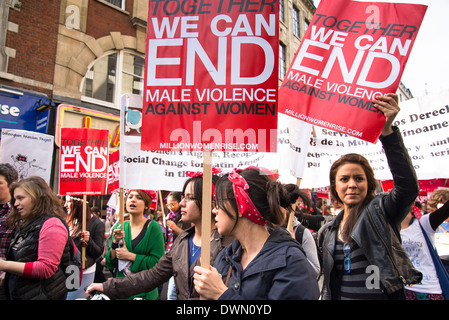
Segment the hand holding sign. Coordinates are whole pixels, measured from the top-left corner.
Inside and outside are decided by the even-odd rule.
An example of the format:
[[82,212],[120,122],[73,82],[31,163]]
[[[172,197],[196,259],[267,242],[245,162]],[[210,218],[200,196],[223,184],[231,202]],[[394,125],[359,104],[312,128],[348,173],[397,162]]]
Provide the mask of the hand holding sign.
[[398,103],[398,94],[389,93],[389,94],[382,96],[377,97],[377,99],[373,101],[376,108],[383,113],[386,118],[386,120],[384,124],[383,129],[381,135],[385,136],[393,132],[392,127],[393,122],[396,116],[400,110]]

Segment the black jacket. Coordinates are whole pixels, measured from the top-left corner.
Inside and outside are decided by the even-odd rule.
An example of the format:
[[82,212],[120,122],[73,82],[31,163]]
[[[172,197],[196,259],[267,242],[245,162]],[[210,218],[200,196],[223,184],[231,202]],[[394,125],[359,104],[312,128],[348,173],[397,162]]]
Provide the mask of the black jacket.
[[258,254],[243,271],[240,263],[241,255],[241,245],[236,239],[217,256],[214,266],[222,276],[225,283],[231,266],[232,270],[230,275],[228,288],[219,299],[224,300],[244,299],[248,300],[310,300],[319,298],[319,291],[315,273],[298,242],[294,240],[284,228],[277,228],[271,234]]
[[[400,224],[408,213],[419,192],[418,183],[414,169],[402,140],[399,130],[395,127],[395,132],[385,137],[380,138],[383,145],[394,182],[394,186],[390,193],[378,195],[373,199],[363,211],[353,229],[351,237],[363,251],[370,265],[379,266],[381,288],[386,296],[391,299],[403,298],[403,289],[405,285],[419,283],[422,278],[422,274],[414,268],[409,258],[402,247],[400,236]],[[324,282],[321,295],[324,300],[334,299],[338,294],[340,283],[333,273],[334,261],[334,253],[338,229],[344,213],[343,210],[335,220],[324,226],[321,235],[324,239],[322,244]]]
[[[86,258],[85,269],[87,269],[93,265],[100,258],[103,253],[104,249],[105,237],[105,228],[104,224],[100,219],[93,215],[87,228],[90,233],[90,239],[86,248]],[[73,240],[79,252],[83,251],[79,233]]]
[[[59,266],[54,274],[49,279],[29,278],[21,277],[17,275],[9,273],[6,274],[5,285],[6,293],[9,299],[14,300],[56,300],[65,299],[67,292],[65,271],[70,259],[70,251],[69,242],[67,242],[64,249]],[[8,254],[7,260],[22,262],[29,262],[36,261],[38,257],[39,234],[43,224],[51,216],[41,216],[28,223],[25,227],[18,229],[11,243]],[[65,221],[61,220],[65,226]],[[67,237],[69,236],[67,227]]]

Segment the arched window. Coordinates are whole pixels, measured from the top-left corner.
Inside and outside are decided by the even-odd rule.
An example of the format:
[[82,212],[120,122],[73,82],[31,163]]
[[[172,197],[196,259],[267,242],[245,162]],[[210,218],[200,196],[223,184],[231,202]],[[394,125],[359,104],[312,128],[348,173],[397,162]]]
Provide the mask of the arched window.
[[120,109],[120,96],[126,93],[143,94],[143,84],[145,60],[141,56],[125,51],[120,51],[108,54],[96,60],[91,66],[87,72],[82,82],[82,100],[88,102],[104,105],[113,108]]

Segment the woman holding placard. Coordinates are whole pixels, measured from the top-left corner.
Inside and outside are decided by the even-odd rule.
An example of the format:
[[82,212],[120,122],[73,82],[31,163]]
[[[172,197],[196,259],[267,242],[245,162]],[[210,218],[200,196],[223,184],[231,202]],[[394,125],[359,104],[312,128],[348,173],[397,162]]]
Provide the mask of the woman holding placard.
[[321,234],[324,240],[322,246],[324,282],[322,292],[322,299],[342,300],[347,299],[405,299],[404,290],[405,285],[419,283],[423,275],[415,269],[402,247],[399,232],[401,222],[408,213],[419,192],[416,175],[398,128],[391,126],[399,110],[397,94],[387,94],[374,100],[374,106],[385,115],[386,119],[380,138],[393,178],[394,186],[390,193],[375,194],[377,183],[369,161],[359,154],[346,154],[332,164],[330,171],[330,190],[332,197],[343,203],[344,208],[333,221],[324,226]]
[[197,291],[206,298],[211,299],[231,300],[236,299],[257,300],[318,299],[319,291],[315,272],[305,255],[303,249],[291,236],[285,228],[275,228],[270,234],[266,226],[268,222],[278,226],[285,222],[285,214],[280,208],[291,206],[286,191],[283,185],[271,178],[263,171],[257,168],[248,168],[244,170],[236,169],[229,174],[221,178],[217,184],[216,193],[217,206],[216,213],[216,226],[220,234],[235,237],[234,241],[220,253],[212,268],[195,267],[194,284]]
[[[156,220],[149,220],[144,215],[149,212],[151,201],[150,195],[145,190],[131,190],[126,197],[126,210],[130,215],[130,220],[125,221],[122,230],[119,225],[114,231],[111,245],[106,254],[105,259],[107,268],[112,269],[116,269],[116,278],[125,278],[141,271],[153,268],[163,255],[165,247],[163,232],[160,226]],[[146,300],[155,300],[158,296],[158,289],[148,290],[128,295],[121,298],[142,298]]]
[[[91,198],[86,196],[86,203],[84,203],[83,195],[78,195],[76,196],[66,196],[66,200],[64,206],[67,211],[67,223],[69,226],[71,236],[79,252],[81,252],[83,247],[85,248],[85,262],[82,274],[82,280],[79,290],[68,292],[67,300],[73,300],[81,298],[84,298],[84,288],[92,283],[94,279],[96,268],[96,260],[101,257],[104,249],[105,227],[102,221],[94,215],[87,200]],[[83,210],[83,206],[85,206],[86,222],[86,230],[82,230]]]
[[[193,285],[193,268],[200,263],[199,258],[201,253],[202,207],[202,198],[203,178],[201,172],[192,176],[185,182],[182,193],[183,197],[180,203],[183,222],[192,223],[193,226],[181,233],[176,239],[171,248],[159,261],[152,269],[133,274],[123,279],[111,279],[102,284],[92,284],[85,293],[89,294],[96,291],[103,292],[112,299],[119,299],[128,296],[154,289],[167,282],[173,275],[177,292],[177,300],[196,299],[200,298]],[[211,239],[210,246],[211,262],[212,264],[217,254],[230,242],[218,234],[212,224],[211,229],[213,234],[205,235]],[[218,177],[214,175],[211,182],[214,184]],[[203,214],[212,214],[212,207],[209,212]]]

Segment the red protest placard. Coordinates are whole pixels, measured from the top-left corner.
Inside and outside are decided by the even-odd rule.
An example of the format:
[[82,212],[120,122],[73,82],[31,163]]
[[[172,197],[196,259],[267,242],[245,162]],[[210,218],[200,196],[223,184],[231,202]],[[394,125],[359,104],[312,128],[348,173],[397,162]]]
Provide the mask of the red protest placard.
[[380,135],[385,118],[373,105],[372,101],[377,96],[396,92],[405,66],[426,10],[428,6],[409,4],[373,2],[359,2],[348,0],[322,0],[294,58],[279,91],[279,112],[283,113],[307,122],[351,135],[366,141],[375,142]]
[[192,1],[150,1],[149,6],[149,14],[147,32],[147,47],[145,73],[142,138],[141,149],[146,150],[174,150],[261,151],[272,152],[276,151],[279,25],[277,1],[263,2],[238,2],[227,0],[216,1],[208,0],[198,2]]
[[59,191],[59,195],[88,194],[105,194],[106,192],[108,173],[108,159],[109,131],[107,130],[82,128],[61,128],[60,157],[60,168]]
[[119,175],[120,157],[120,150],[117,150],[109,155],[108,176],[108,193],[112,193],[114,191],[119,189]]

